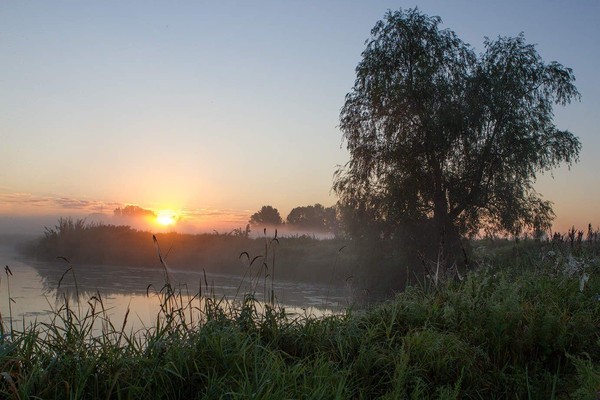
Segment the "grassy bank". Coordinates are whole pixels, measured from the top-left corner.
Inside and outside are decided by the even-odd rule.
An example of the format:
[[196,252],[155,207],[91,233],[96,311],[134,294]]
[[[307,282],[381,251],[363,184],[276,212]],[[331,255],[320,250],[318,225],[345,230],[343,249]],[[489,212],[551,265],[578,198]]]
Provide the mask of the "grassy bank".
[[[157,239],[168,263],[173,269],[190,269],[215,273],[243,274],[247,259],[239,256],[244,252],[252,259],[257,256],[264,256],[268,247],[269,258],[268,263],[273,263],[273,256],[278,267],[278,277],[285,279],[329,283],[333,277],[336,282],[342,282],[354,273],[356,254],[348,242],[336,239],[321,240],[308,236],[278,237],[274,242],[275,230],[266,232],[258,238],[249,237],[241,231],[230,234],[198,234],[158,233],[154,235]],[[117,265],[153,268],[160,268],[152,232],[138,231],[127,226],[100,225],[86,224],[81,220],[75,221],[67,218],[59,220],[59,224],[51,229],[47,229],[44,235],[19,248],[24,255],[47,261],[53,261],[58,256],[64,257],[77,265]]]
[[[597,399],[600,389],[600,273],[595,247],[581,248],[579,253],[564,243],[530,243],[510,248],[500,243],[480,250],[481,266],[459,280],[442,283],[436,287],[428,280],[409,288],[392,300],[371,309],[322,318],[290,315],[275,305],[263,307],[250,296],[236,305],[212,298],[190,304],[167,286],[159,293],[163,305],[155,326],[139,332],[130,332],[127,321],[108,321],[99,296],[79,311],[72,303],[57,310],[54,323],[8,332],[5,324],[0,346],[1,393],[8,398],[223,398],[227,399],[336,398],[417,398],[472,399],[508,398],[531,399]],[[100,321],[103,327],[100,333],[91,328]],[[503,264],[509,255],[511,263]]]
[[[109,265],[157,269],[161,267],[157,254],[155,243],[159,243],[166,262],[171,269],[237,275],[245,275],[249,262],[254,261],[254,268],[264,264],[268,274],[275,273],[276,279],[284,281],[295,281],[341,286],[349,284],[365,294],[369,301],[383,297],[403,288],[407,279],[407,265],[399,249],[373,245],[369,247],[361,246],[351,240],[337,239],[320,239],[306,235],[300,236],[277,236],[275,230],[266,230],[257,238],[250,237],[240,230],[227,234],[214,233],[210,234],[153,233],[145,231],[138,231],[127,226],[99,225],[87,224],[82,220],[62,218],[56,227],[46,230],[44,235],[19,247],[22,255],[44,261],[56,261],[57,257],[63,257],[79,267]],[[420,273],[418,264],[414,272]]]

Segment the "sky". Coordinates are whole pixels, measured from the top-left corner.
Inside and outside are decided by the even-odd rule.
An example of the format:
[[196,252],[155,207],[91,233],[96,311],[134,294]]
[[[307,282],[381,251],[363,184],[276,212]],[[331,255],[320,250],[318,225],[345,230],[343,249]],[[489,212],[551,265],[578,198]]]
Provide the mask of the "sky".
[[357,65],[372,27],[389,10],[418,6],[425,14],[441,16],[444,28],[450,28],[481,53],[484,37],[515,36],[523,32],[528,42],[535,43],[544,61],[557,61],[573,69],[582,101],[554,109],[557,128],[570,130],[579,137],[583,145],[579,164],[540,176],[535,188],[553,203],[557,216],[553,229],[563,231],[574,225],[580,229],[600,225],[600,135],[600,85],[597,78],[600,70],[600,4],[597,0],[549,1],[297,1],[188,1],[166,2],[140,1],[4,1],[0,2],[0,231],[16,231],[24,220],[29,229],[39,229],[57,216],[83,216],[93,213],[111,214],[116,207],[132,204],[157,211],[170,210],[191,228],[224,229],[244,226],[250,215],[267,204],[278,208],[284,219],[293,207],[319,203],[330,207],[337,199],[331,189],[335,169],[349,160],[338,124],[345,95],[353,87]]

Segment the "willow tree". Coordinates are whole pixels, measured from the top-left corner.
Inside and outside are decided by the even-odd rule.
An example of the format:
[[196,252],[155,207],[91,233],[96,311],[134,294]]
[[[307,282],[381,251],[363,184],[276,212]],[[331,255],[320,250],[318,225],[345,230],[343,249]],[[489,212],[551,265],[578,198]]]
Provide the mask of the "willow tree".
[[373,29],[356,70],[356,82],[346,97],[340,117],[340,127],[350,155],[348,163],[336,172],[333,189],[338,194],[341,207],[356,217],[355,235],[368,226],[374,227],[377,236],[392,237],[409,227],[428,226],[429,237],[437,243],[455,246],[460,235],[479,232],[484,229],[516,234],[526,229],[543,230],[549,226],[554,216],[550,202],[543,199],[533,188],[537,175],[565,163],[569,166],[578,160],[580,142],[573,134],[554,125],[553,105],[564,105],[579,97],[572,70],[556,62],[545,63],[532,44],[527,44],[523,35],[485,40],[483,53],[477,54],[452,31],[440,28],[441,18],[426,16],[416,9],[389,12]]

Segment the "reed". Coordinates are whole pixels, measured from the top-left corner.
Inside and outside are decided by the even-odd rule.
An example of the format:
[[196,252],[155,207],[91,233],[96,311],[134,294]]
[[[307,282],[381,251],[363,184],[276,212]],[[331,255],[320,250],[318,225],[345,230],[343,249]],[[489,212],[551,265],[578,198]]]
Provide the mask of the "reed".
[[[9,309],[10,331],[11,336],[13,333],[13,321],[12,304],[14,300],[11,295],[10,290],[10,276],[12,276],[13,275],[11,270],[7,264],[5,267],[6,278],[7,282],[8,305]],[[4,329],[2,329],[3,333]]]
[[[213,398],[252,398],[269,399],[292,398],[386,399],[425,398],[458,399],[550,398],[597,399],[600,388],[600,270],[597,247],[583,243],[579,253],[574,255],[569,239],[559,242],[513,243],[501,249],[495,243],[479,250],[479,268],[468,272],[463,279],[412,286],[389,301],[366,310],[358,310],[322,317],[288,314],[266,290],[263,303],[254,294],[241,291],[238,299],[216,298],[205,278],[198,293],[191,297],[186,289],[168,282],[161,288],[148,287],[147,296],[158,296],[160,305],[154,325],[132,331],[127,316],[121,321],[110,321],[99,293],[83,302],[79,310],[65,296],[63,304],[55,309],[52,322],[19,328],[0,338],[0,396],[12,399],[54,398],[62,399]],[[248,260],[246,285],[257,288],[268,279],[267,268],[259,263],[272,258],[270,251],[253,258],[247,253],[239,256]],[[569,254],[577,260],[577,271],[570,273]],[[585,287],[580,291],[580,273],[589,274]],[[510,265],[505,265],[506,252],[512,254]]]

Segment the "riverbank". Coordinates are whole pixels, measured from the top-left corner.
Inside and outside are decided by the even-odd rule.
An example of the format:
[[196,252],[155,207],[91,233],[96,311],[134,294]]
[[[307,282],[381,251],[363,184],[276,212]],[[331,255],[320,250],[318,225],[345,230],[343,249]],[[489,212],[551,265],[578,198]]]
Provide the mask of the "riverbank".
[[407,278],[407,265],[401,256],[389,257],[390,252],[378,246],[366,251],[351,240],[339,239],[320,239],[310,236],[278,236],[275,230],[265,230],[263,237],[253,238],[236,231],[231,234],[204,234],[154,233],[143,231],[138,231],[127,226],[97,225],[62,218],[54,229],[49,229],[42,235],[19,246],[20,254],[44,261],[54,261],[59,257],[68,259],[73,265],[82,266],[118,265],[152,269],[161,269],[161,262],[156,252],[159,248],[163,259],[170,269],[223,274],[244,275],[251,266],[254,270],[264,268],[264,273],[278,280],[322,284],[331,286],[344,287],[350,284],[372,298],[382,298],[404,288]]
[[209,298],[198,310],[180,302],[176,292],[161,290],[162,309],[156,324],[141,334],[128,331],[127,321],[110,321],[101,336],[91,336],[89,327],[95,319],[104,317],[101,302],[92,302],[88,311],[78,315],[72,305],[56,310],[56,323],[34,327],[23,332],[4,332],[0,340],[0,367],[3,373],[1,392],[8,398],[211,398],[437,398],[450,399],[547,398],[596,399],[600,388],[600,276],[596,249],[569,249],[564,243],[533,246],[529,244],[512,248],[510,262],[504,263],[507,253],[500,247],[486,254],[479,268],[466,274],[462,281],[452,280],[435,285],[431,279],[411,287],[388,302],[371,309],[320,318],[288,314],[275,304],[261,309],[251,296],[236,305]]
[[192,269],[216,273],[239,273],[248,263],[248,258],[261,257],[260,263],[279,263],[283,268],[278,272],[287,279],[307,278],[306,271],[310,271],[310,279],[325,281],[331,278],[331,271],[323,267],[332,265],[347,266],[353,255],[348,242],[334,239],[321,240],[307,235],[286,237],[277,236],[275,231],[269,231],[259,238],[254,238],[241,234],[220,234],[216,232],[211,234],[152,233],[147,231],[138,231],[128,226],[96,225],[66,219],[61,221],[56,228],[49,229],[35,240],[30,240],[19,248],[22,254],[46,261],[55,260],[58,256],[67,258],[73,263],[80,265],[121,265],[147,268],[160,267],[160,262],[157,253],[157,246],[160,248],[165,262],[174,269]]

